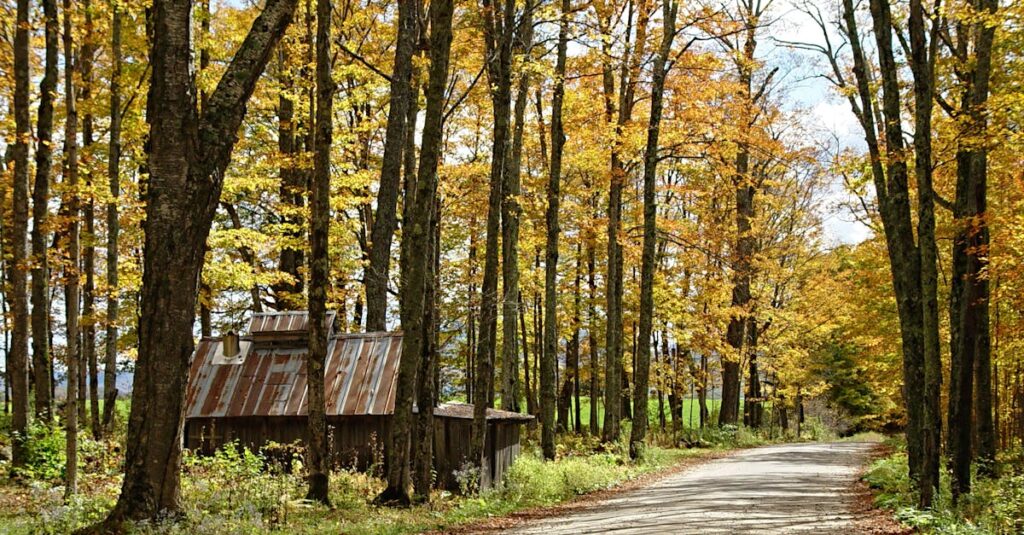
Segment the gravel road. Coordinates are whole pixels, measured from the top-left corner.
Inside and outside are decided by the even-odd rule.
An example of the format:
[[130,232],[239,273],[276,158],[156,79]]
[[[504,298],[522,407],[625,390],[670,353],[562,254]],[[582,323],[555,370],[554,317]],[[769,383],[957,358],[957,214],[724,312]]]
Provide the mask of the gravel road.
[[867,462],[873,443],[844,442],[791,444],[756,448],[742,451],[658,481],[646,487],[630,491],[564,516],[547,518],[524,525],[512,533],[550,535],[603,533],[632,534],[676,533],[687,534],[758,533],[849,533],[853,531],[852,491],[859,468]]

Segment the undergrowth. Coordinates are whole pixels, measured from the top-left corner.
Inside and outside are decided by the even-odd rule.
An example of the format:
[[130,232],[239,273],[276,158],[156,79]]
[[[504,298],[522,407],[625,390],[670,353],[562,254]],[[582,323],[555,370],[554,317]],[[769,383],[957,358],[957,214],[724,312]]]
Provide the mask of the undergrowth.
[[908,475],[906,454],[900,451],[874,462],[863,478],[876,492],[875,505],[893,511],[896,518],[903,523],[927,534],[957,535],[978,534],[1008,535],[1024,533],[1024,466],[1021,462],[1024,456],[1020,451],[1002,454],[996,472],[999,477],[980,477],[974,473],[971,493],[961,498],[957,505],[953,505],[950,490],[948,473],[942,469],[940,491],[931,510],[922,510],[917,507],[917,494]]

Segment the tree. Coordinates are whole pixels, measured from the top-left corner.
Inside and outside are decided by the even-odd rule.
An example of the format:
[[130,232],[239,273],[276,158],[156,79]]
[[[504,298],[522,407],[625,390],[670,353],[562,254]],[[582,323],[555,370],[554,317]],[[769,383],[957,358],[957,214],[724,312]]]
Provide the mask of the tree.
[[663,17],[662,40],[654,61],[651,95],[651,109],[648,122],[647,143],[644,154],[643,187],[644,209],[639,330],[634,367],[634,405],[636,411],[631,432],[629,452],[632,459],[639,458],[648,426],[647,404],[654,303],[653,291],[655,274],[657,227],[656,219],[657,215],[656,190],[659,132],[662,114],[665,78],[670,65],[669,58],[675,33],[675,23],[678,7],[674,1],[666,0],[663,4]]
[[119,309],[119,281],[118,272],[120,233],[119,213],[121,146],[121,93],[122,61],[121,41],[122,23],[122,12],[117,0],[111,0],[110,6],[112,11],[110,56],[112,64],[110,86],[109,113],[110,117],[107,170],[110,194],[110,200],[107,204],[107,240],[106,263],[107,298],[106,309],[106,333],[104,367],[104,412],[101,426],[108,430],[112,423],[117,395],[116,381],[117,373],[117,356]]
[[[755,216],[755,201],[760,181],[751,174],[751,142],[752,130],[757,117],[756,107],[771,79],[769,75],[758,92],[754,91],[754,73],[757,67],[755,56],[759,23],[769,5],[748,1],[740,4],[739,22],[740,28],[735,38],[729,35],[718,38],[733,55],[738,74],[738,98],[741,109],[738,120],[738,132],[733,181],[735,192],[735,245],[733,263],[733,284],[731,305],[736,310],[730,319],[726,336],[728,345],[733,349],[733,355],[722,362],[722,398],[719,425],[738,423],[740,408],[740,360],[747,342],[757,338],[749,327],[757,328],[750,309],[752,304],[751,285],[754,275],[753,259],[758,239],[751,228]],[[751,363],[751,382],[756,375],[756,364]]]
[[629,404],[628,393],[622,386],[628,381],[624,374],[622,358],[623,302],[623,254],[619,236],[622,226],[622,194],[628,176],[622,153],[625,127],[631,121],[635,102],[635,89],[644,54],[647,27],[651,6],[645,1],[638,6],[635,35],[633,29],[633,5],[629,2],[626,15],[627,19],[620,66],[618,102],[616,107],[615,80],[611,42],[612,22],[613,14],[607,5],[599,15],[602,35],[609,36],[604,40],[602,76],[606,123],[615,130],[611,144],[608,207],[606,296],[607,323],[606,330],[606,363],[605,414],[602,440],[612,442],[619,438],[621,420]]
[[[82,290],[82,343],[80,364],[83,372],[87,371],[90,427],[94,438],[99,438],[102,434],[99,410],[98,375],[98,361],[96,349],[96,318],[95,303],[96,299],[95,268],[96,261],[95,194],[93,178],[94,174],[91,164],[94,139],[94,118],[91,110],[93,63],[95,52],[93,10],[91,0],[82,1],[84,30],[79,52],[78,66],[81,79],[80,99],[86,106],[82,120],[82,145],[86,166],[85,173],[86,201],[83,208],[85,237],[82,264],[85,280]],[[65,7],[65,13],[70,13],[69,9]],[[65,29],[65,33],[70,34],[70,30]],[[84,408],[84,396],[81,408]]]
[[386,329],[387,306],[387,295],[392,238],[397,224],[396,204],[398,199],[403,155],[407,128],[415,128],[414,124],[407,125],[408,110],[413,104],[414,94],[412,90],[412,57],[419,32],[418,19],[421,8],[421,0],[400,0],[398,4],[398,36],[395,53],[389,101],[389,109],[376,211],[371,228],[371,244],[368,264],[365,275],[367,315],[367,331],[381,331]]
[[[938,334],[933,193],[929,174],[930,156],[926,139],[915,139],[915,166],[926,166],[918,170],[918,240],[916,244],[911,214],[908,168],[903,135],[898,74],[892,46],[892,19],[889,3],[873,0],[870,4],[881,83],[881,102],[877,101],[873,86],[876,81],[859,33],[855,7],[852,0],[844,0],[841,30],[850,47],[853,64],[853,79],[848,82],[826,33],[825,46],[816,48],[829,58],[836,86],[846,90],[849,104],[862,129],[868,148],[870,172],[887,247],[894,294],[896,298],[903,354],[904,399],[907,410],[907,439],[910,475],[921,487],[921,505],[930,506],[933,490],[938,483],[938,454],[941,423],[938,416],[939,372]],[[934,54],[924,44],[923,8],[917,2],[913,8],[916,44],[911,53],[912,70],[914,74],[916,119],[924,124],[914,125],[920,136],[928,136],[931,106],[925,98],[932,82]],[[824,32],[825,25],[819,12],[815,20]],[[876,114],[883,123],[876,125]]]
[[309,352],[307,361],[308,391],[308,419],[310,442],[308,446],[309,480],[307,499],[329,504],[329,485],[328,452],[324,380],[329,331],[326,316],[326,295],[330,268],[328,235],[330,215],[330,153],[332,141],[332,120],[334,84],[331,73],[331,0],[317,0],[316,67],[316,132],[314,140],[314,171],[310,191],[310,254],[309,313]]
[[510,148],[512,52],[517,21],[515,0],[483,0],[481,8],[486,57],[486,69],[491,88],[490,92],[494,125],[492,135],[492,142],[483,283],[481,287],[479,332],[475,355],[474,418],[470,448],[472,461],[482,466],[486,431],[486,409],[493,405],[493,392],[494,367],[497,339],[497,318],[500,216]]
[[557,277],[559,253],[559,210],[563,149],[565,142],[562,112],[563,106],[569,17],[571,12],[570,0],[562,0],[555,77],[555,85],[552,100],[551,141],[551,160],[547,192],[545,266],[544,333],[544,352],[542,356],[540,374],[542,439],[541,443],[544,457],[549,460],[555,459],[555,430],[556,376],[558,344],[557,302],[558,298]]
[[[437,169],[441,156],[445,94],[450,53],[453,4],[451,0],[438,0],[430,4],[431,33],[430,38],[431,63],[426,94],[427,102],[418,173],[415,179],[415,188],[409,189],[414,196],[405,200],[412,205],[409,221],[412,225],[406,229],[402,281],[401,315],[403,332],[402,352],[403,356],[399,369],[394,417],[391,428],[391,447],[388,457],[388,486],[376,500],[384,503],[407,504],[411,501],[408,493],[409,479],[409,453],[412,425],[413,386],[417,381],[417,374],[431,374],[431,364],[428,357],[425,367],[420,357],[424,352],[428,335],[423,321],[426,290],[433,260],[430,250],[432,218],[436,209]],[[422,494],[426,490],[420,480],[417,491]],[[419,407],[420,411],[432,411],[432,407]],[[432,381],[430,376],[420,383]],[[422,499],[429,499],[428,495],[421,494]],[[422,455],[430,450],[418,450]],[[419,442],[424,437],[416,437]]]
[[[48,421],[52,418],[52,402],[50,398],[51,362],[49,343],[50,322],[49,283],[49,265],[47,252],[49,185],[52,163],[53,103],[55,99],[58,74],[58,45],[59,25],[56,0],[43,0],[46,46],[44,75],[40,83],[40,99],[37,121],[36,174],[32,197],[33,226],[32,231],[32,353],[33,375],[35,386],[35,413],[38,418]],[[74,380],[76,376],[69,376],[68,381]]]
[[25,461],[24,440],[27,432],[29,407],[28,376],[29,313],[28,302],[26,241],[28,232],[28,143],[30,138],[29,93],[29,53],[30,41],[29,0],[17,0],[14,51],[14,66],[15,82],[14,99],[16,135],[13,153],[14,169],[12,194],[13,214],[11,243],[10,292],[5,295],[11,298],[12,332],[11,348],[7,358],[6,367],[11,383],[12,409],[12,431],[17,434],[12,443],[12,465],[21,466]]
[[[263,7],[201,114],[196,111],[194,74],[191,69],[190,4],[188,0],[155,0],[152,10],[153,33],[150,56],[152,72],[147,113],[149,136],[144,257],[139,323],[139,347],[133,386],[133,402],[129,419],[124,481],[118,501],[102,526],[114,530],[123,520],[152,518],[179,510],[182,413],[188,364],[194,349],[191,328],[194,321],[199,277],[204,261],[205,243],[219,199],[224,174],[250,97],[272,51],[292,18],[296,0],[271,0]],[[150,410],[158,405],[165,410]]]
[[[514,108],[515,123],[513,128],[511,150],[504,174],[501,220],[502,226],[502,283],[503,287],[502,306],[502,385],[501,394],[503,410],[519,411],[518,364],[518,340],[516,329],[519,299],[519,241],[522,210],[519,199],[521,192],[521,164],[525,121],[524,116],[527,102],[530,82],[529,70],[525,66],[520,72]],[[516,33],[516,48],[526,61],[529,57],[533,43],[533,1],[526,1],[522,20]]]
[[[985,273],[990,239],[987,217],[988,152],[986,134],[988,112],[987,107],[992,66],[992,51],[996,27],[981,20],[972,24],[958,23],[956,47],[950,51],[962,67],[955,68],[961,99],[959,112],[963,117],[956,155],[956,183],[953,213],[956,231],[952,251],[952,272],[949,305],[951,358],[947,446],[952,472],[952,493],[954,501],[971,490],[971,466],[975,456],[973,446],[975,425],[977,430],[977,455],[985,471],[994,459],[994,427],[992,419],[991,350],[989,335],[989,276]],[[990,0],[979,0],[971,3],[971,9],[980,16],[992,15],[999,6]],[[916,54],[921,47],[921,14],[910,20],[918,24],[911,24],[911,42]],[[934,57],[936,24],[933,20],[932,53]],[[915,1],[912,14],[924,10]]]
[[74,79],[79,65],[74,56],[74,44],[72,35],[71,10],[70,0],[63,0],[63,36],[65,71],[65,93],[66,113],[64,151],[64,176],[67,188],[65,204],[70,221],[66,245],[69,258],[65,266],[65,297],[67,349],[65,357],[67,368],[67,398],[65,408],[66,432],[67,438],[66,447],[65,500],[77,492],[77,448],[79,417],[79,372],[82,361],[79,340],[80,335],[79,318],[80,277],[79,272],[80,261],[79,225],[80,213],[78,188],[77,119],[76,97]]

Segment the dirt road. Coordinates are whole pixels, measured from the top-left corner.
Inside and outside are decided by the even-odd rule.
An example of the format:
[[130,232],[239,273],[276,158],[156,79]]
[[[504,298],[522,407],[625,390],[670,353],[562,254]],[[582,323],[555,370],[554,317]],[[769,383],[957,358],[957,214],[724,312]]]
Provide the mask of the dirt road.
[[764,447],[743,451],[708,463],[691,470],[667,477],[648,486],[628,492],[565,516],[547,518],[523,526],[512,533],[549,535],[602,533],[631,534],[676,533],[680,534],[769,533],[851,533],[853,526],[852,500],[853,486],[859,468],[866,462],[874,444],[846,442],[793,444]]

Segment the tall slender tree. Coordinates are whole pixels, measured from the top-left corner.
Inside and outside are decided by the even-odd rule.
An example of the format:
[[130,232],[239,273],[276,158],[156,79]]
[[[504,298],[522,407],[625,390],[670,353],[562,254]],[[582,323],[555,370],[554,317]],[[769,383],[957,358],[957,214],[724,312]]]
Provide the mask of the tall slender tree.
[[317,22],[316,41],[316,97],[313,180],[310,187],[310,223],[309,339],[309,352],[307,360],[308,392],[308,421],[310,442],[307,448],[309,465],[309,483],[307,498],[329,505],[329,480],[325,390],[324,383],[329,331],[326,313],[327,290],[330,267],[329,241],[328,237],[330,216],[330,160],[334,85],[331,72],[331,0],[317,0],[316,7]]
[[365,283],[367,320],[366,331],[381,331],[386,329],[388,291],[392,239],[397,223],[397,213],[396,206],[399,194],[403,154],[407,128],[415,128],[415,124],[408,124],[408,112],[414,98],[412,87],[413,56],[419,32],[418,16],[421,10],[421,0],[399,0],[398,5],[398,34],[391,80],[391,87],[380,183],[377,200],[377,208],[371,227],[371,240],[368,264],[365,275]]
[[562,0],[558,40],[554,90],[552,100],[551,141],[551,159],[547,191],[545,265],[544,334],[544,352],[542,356],[540,375],[542,437],[541,442],[544,457],[549,460],[555,459],[555,433],[556,375],[558,344],[557,304],[558,300],[557,276],[559,253],[559,208],[563,151],[565,140],[563,121],[563,107],[569,19],[571,12],[571,1]]
[[475,357],[474,418],[470,447],[472,460],[484,469],[483,457],[486,428],[486,409],[493,405],[494,368],[497,340],[499,247],[501,208],[510,148],[512,61],[517,9],[515,0],[482,0],[481,6],[487,70],[494,123],[492,138],[483,283],[481,288],[479,333]]
[[[988,470],[994,458],[991,381],[991,355],[988,314],[990,295],[985,267],[989,243],[989,230],[986,216],[988,171],[987,107],[992,65],[992,51],[996,28],[980,20],[972,24],[958,23],[956,47],[951,51],[960,66],[955,71],[961,95],[960,109],[962,133],[958,136],[956,186],[953,212],[956,228],[952,251],[952,272],[949,308],[951,343],[951,358],[947,444],[952,476],[951,486],[954,500],[971,491],[971,466],[975,456],[982,460],[980,469]],[[997,10],[997,3],[990,0],[976,0],[971,7],[979,15],[989,15]],[[914,30],[912,25],[911,42],[918,51],[921,29]]]
[[106,327],[104,369],[104,406],[102,427],[107,430],[112,422],[117,394],[116,380],[117,374],[117,357],[119,309],[119,286],[118,267],[120,242],[119,237],[120,230],[119,215],[121,143],[121,93],[122,59],[121,39],[122,25],[122,11],[118,0],[111,0],[111,44],[110,48],[111,68],[109,107],[110,122],[107,161],[107,173],[110,197],[106,207],[107,236],[106,267],[107,296],[106,303]]
[[79,314],[80,278],[79,270],[80,250],[79,236],[80,228],[80,198],[78,188],[78,173],[77,134],[78,118],[76,102],[75,79],[78,63],[75,58],[75,53],[72,29],[72,9],[70,0],[63,0],[63,40],[65,71],[64,91],[66,111],[63,172],[66,187],[64,203],[69,221],[66,244],[68,256],[64,271],[67,352],[65,356],[67,373],[67,398],[65,406],[66,438],[65,500],[77,492],[77,451],[79,416],[79,372],[81,361]]
[[[52,418],[51,381],[51,360],[49,342],[50,319],[49,286],[49,268],[47,238],[49,231],[49,186],[53,156],[52,139],[54,104],[57,92],[59,43],[59,22],[56,0],[42,0],[45,28],[45,60],[44,75],[40,83],[40,96],[36,131],[37,145],[35,154],[36,170],[32,204],[33,219],[32,236],[32,349],[33,375],[35,386],[35,410],[36,416],[47,421]],[[77,375],[68,375],[68,381],[77,380]]]
[[629,451],[634,460],[640,456],[648,425],[648,391],[654,307],[653,291],[655,274],[657,235],[657,213],[656,190],[659,134],[663,107],[665,79],[671,66],[669,58],[676,32],[675,25],[678,7],[674,0],[665,0],[663,4],[662,39],[654,60],[651,94],[651,109],[648,121],[647,140],[644,155],[643,182],[643,194],[644,208],[638,343],[635,349],[636,359],[634,363],[634,406],[637,410],[632,423]]
[[[377,499],[383,503],[408,504],[411,500],[409,493],[409,452],[411,445],[413,390],[419,374],[431,374],[429,356],[425,368],[421,358],[428,343],[424,320],[426,302],[425,297],[432,260],[430,250],[432,218],[436,209],[437,169],[441,156],[445,94],[452,37],[453,0],[437,0],[430,3],[430,50],[431,62],[426,97],[426,107],[418,172],[415,178],[415,187],[408,190],[413,197],[405,200],[412,206],[402,252],[407,256],[402,263],[401,314],[403,337],[402,346],[403,358],[399,368],[394,418],[391,426],[392,444],[388,459],[388,486]],[[423,499],[429,497],[422,494],[426,490],[420,480],[417,489]],[[419,407],[420,411],[431,411],[433,407]],[[416,448],[421,455],[427,450]],[[421,383],[433,380],[428,376]],[[421,442],[425,437],[415,437]]]
[[29,169],[28,164],[30,131],[29,98],[30,65],[29,61],[30,43],[29,0],[17,0],[14,51],[14,74],[15,78],[14,107],[16,134],[13,153],[14,167],[12,195],[11,261],[10,268],[10,292],[4,296],[10,298],[12,322],[12,335],[10,352],[7,357],[6,368],[11,384],[12,410],[12,431],[16,434],[12,444],[12,464],[19,467],[25,463],[24,438],[27,432],[29,406],[28,373],[29,316],[27,275],[28,263],[27,253]]
[[[96,345],[95,277],[96,243],[95,214],[96,210],[93,166],[86,165],[85,178],[87,197],[83,210],[86,239],[84,246],[82,268],[85,278],[83,289],[82,321],[82,367],[87,366],[88,376],[89,413],[90,430],[97,440],[102,434],[99,407],[98,377],[99,373]],[[87,103],[82,120],[82,147],[86,164],[92,161],[92,152],[94,141],[94,119],[91,109],[93,70],[93,57],[96,51],[92,1],[84,0],[82,4],[84,31],[79,54],[79,66],[81,81],[81,101]]]
[[602,438],[605,442],[612,442],[620,438],[621,422],[628,409],[628,391],[622,387],[629,382],[624,373],[622,336],[623,326],[623,254],[619,235],[622,229],[622,197],[627,179],[627,172],[622,153],[625,127],[631,121],[635,102],[635,89],[644,54],[651,3],[647,1],[639,1],[635,14],[633,2],[627,3],[625,31],[619,66],[619,90],[616,96],[615,71],[612,34],[615,14],[605,9],[599,15],[602,35],[607,36],[603,41],[602,83],[605,106],[605,120],[615,133],[611,144],[608,205],[606,291],[605,396],[605,411]]
[[[501,405],[504,410],[519,411],[518,337],[516,331],[519,296],[519,273],[518,248],[520,220],[522,210],[519,200],[521,192],[521,163],[525,125],[524,116],[529,93],[530,79],[528,67],[523,67],[520,71],[513,113],[515,121],[512,134],[511,151],[508,159],[504,177],[501,221],[502,225],[502,325],[503,329],[502,344],[502,372]],[[524,7],[523,21],[519,25],[516,34],[516,49],[523,58],[523,63],[529,60],[533,36],[533,26],[532,13],[534,8],[532,0],[527,0]]]

